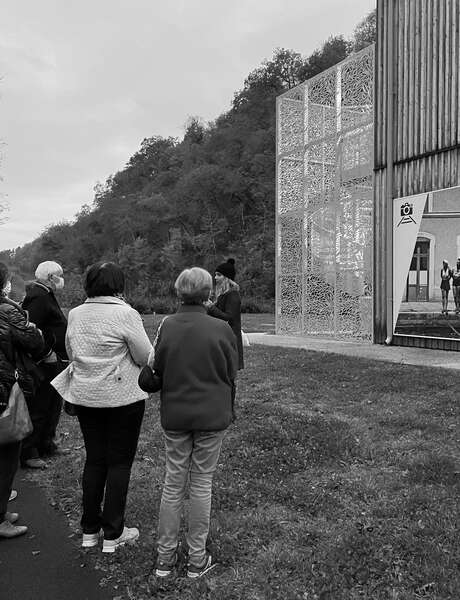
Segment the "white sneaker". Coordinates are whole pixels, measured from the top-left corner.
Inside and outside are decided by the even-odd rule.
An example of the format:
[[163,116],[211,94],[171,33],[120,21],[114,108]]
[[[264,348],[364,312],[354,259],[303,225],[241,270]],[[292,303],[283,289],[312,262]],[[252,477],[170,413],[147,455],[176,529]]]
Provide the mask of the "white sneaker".
[[17,526],[6,520],[0,523],[0,538],[13,538],[25,534],[28,530],[26,526]]
[[102,535],[102,530],[99,531],[99,532],[91,534],[87,534],[83,533],[81,546],[84,548],[88,548],[93,547],[98,545],[99,540]]
[[114,540],[105,540],[104,538],[102,552],[107,553],[111,553],[115,552],[116,548],[125,544],[132,544],[136,542],[139,536],[139,531],[136,527],[132,528],[125,527],[120,537]]

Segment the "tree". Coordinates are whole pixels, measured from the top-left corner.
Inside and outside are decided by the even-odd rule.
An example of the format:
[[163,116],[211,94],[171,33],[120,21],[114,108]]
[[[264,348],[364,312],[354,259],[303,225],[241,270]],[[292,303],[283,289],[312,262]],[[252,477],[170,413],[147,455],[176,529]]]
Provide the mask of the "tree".
[[351,47],[353,52],[357,52],[368,46],[376,41],[376,11],[375,9],[367,15],[357,26],[354,31],[353,38],[351,42]]
[[324,44],[321,49],[314,51],[308,59],[304,69],[301,73],[303,80],[307,79],[316,75],[345,59],[348,55],[350,46],[343,36],[331,36]]
[[[41,260],[53,258],[61,262],[67,273],[71,273],[72,284],[81,291],[81,275],[89,264],[99,260],[117,260],[123,267],[127,275],[129,297],[140,310],[155,310],[155,300],[172,292],[172,285],[180,269],[197,264],[213,271],[216,264],[233,255],[237,261],[239,282],[245,297],[273,299],[274,287],[276,96],[337,63],[372,40],[375,30],[375,16],[371,13],[356,28],[353,39],[348,41],[342,36],[331,37],[307,58],[290,49],[277,48],[271,58],[249,73],[241,90],[236,92],[229,110],[209,124],[196,115],[188,118],[182,140],[157,136],[146,137],[124,167],[95,186],[93,205],[83,207],[72,223],[61,223],[48,227],[37,239],[17,250],[13,260],[18,269],[28,273]],[[75,301],[81,299],[75,291]]]

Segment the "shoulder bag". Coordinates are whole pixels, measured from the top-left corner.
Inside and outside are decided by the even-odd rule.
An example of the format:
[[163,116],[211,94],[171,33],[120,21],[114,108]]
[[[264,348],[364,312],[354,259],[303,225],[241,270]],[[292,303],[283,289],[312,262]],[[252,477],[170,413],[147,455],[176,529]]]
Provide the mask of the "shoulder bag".
[[162,377],[153,370],[149,365],[145,365],[141,370],[138,379],[138,384],[140,388],[144,391],[148,393],[155,393],[161,390],[162,386]]
[[0,415],[0,445],[12,443],[20,441],[26,437],[32,432],[33,428],[30,418],[24,395],[18,383],[18,371],[15,369],[15,381],[11,389],[9,396],[8,405],[4,411]]

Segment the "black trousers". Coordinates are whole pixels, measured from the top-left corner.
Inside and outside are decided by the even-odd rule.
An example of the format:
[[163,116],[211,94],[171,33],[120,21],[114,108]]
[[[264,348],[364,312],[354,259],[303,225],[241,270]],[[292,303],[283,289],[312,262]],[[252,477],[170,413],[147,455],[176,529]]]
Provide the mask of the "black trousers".
[[59,421],[63,402],[61,397],[53,387],[49,383],[61,370],[60,363],[41,364],[40,369],[43,376],[43,380],[38,387],[33,397],[26,397],[28,407],[30,416],[33,426],[33,431],[28,437],[23,440],[21,455],[21,463],[30,458],[35,458],[46,453],[52,448],[57,426]]
[[112,540],[120,536],[124,527],[124,515],[132,465],[135,455],[146,402],[143,400],[126,406],[118,407],[97,408],[77,406],[77,414],[84,440],[86,452],[86,460],[83,473],[82,485],[83,489],[83,512],[81,523],[83,533],[97,533],[102,527],[105,539]]
[[5,514],[15,475],[19,465],[19,458],[21,442],[12,442],[14,443],[0,445],[0,523],[4,521]]

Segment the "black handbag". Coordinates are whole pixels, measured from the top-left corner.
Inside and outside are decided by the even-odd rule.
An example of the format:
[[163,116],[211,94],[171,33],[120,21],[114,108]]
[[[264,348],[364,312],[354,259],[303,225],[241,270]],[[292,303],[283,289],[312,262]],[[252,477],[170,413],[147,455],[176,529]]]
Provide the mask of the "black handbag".
[[162,377],[152,369],[149,365],[145,365],[141,370],[138,379],[138,384],[140,388],[144,391],[148,393],[155,393],[161,390],[162,386]]

